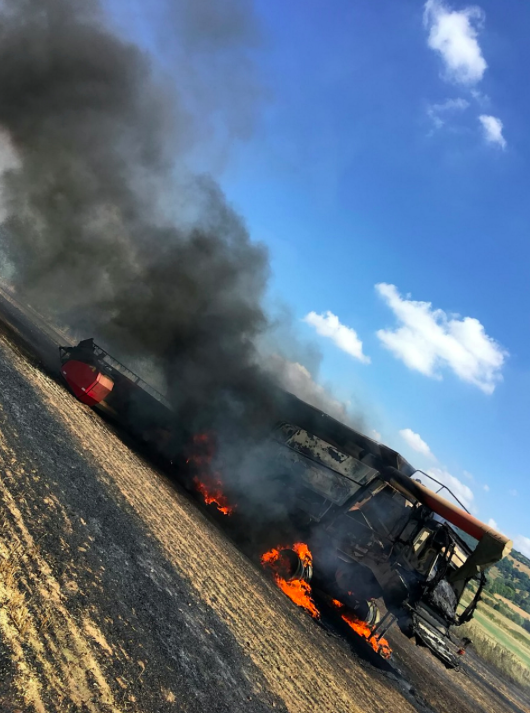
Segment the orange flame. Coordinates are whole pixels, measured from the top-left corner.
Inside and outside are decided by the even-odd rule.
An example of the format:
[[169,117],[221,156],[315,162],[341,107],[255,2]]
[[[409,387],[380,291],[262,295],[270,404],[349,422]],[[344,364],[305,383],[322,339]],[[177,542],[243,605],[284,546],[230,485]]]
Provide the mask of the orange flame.
[[302,543],[296,543],[289,547],[282,547],[274,548],[262,556],[261,561],[262,565],[272,570],[274,579],[278,587],[297,605],[305,609],[315,618],[319,618],[320,614],[314,602],[311,597],[311,587],[309,583],[300,579],[296,579],[288,580],[279,575],[278,569],[281,567],[281,559],[280,550],[285,549],[292,549],[297,553],[305,566],[312,564],[312,556],[306,544]]
[[201,433],[194,436],[192,442],[192,452],[186,463],[190,463],[201,473],[193,478],[194,487],[203,498],[206,505],[215,505],[220,513],[229,516],[234,512],[235,506],[231,505],[223,491],[223,485],[221,477],[218,472],[212,472],[210,467],[215,451],[215,446],[214,437],[208,433]]
[[293,544],[291,549],[295,551],[301,560],[304,566],[312,566],[312,555],[308,547],[305,543],[300,543]]
[[235,507],[230,505],[228,500],[222,491],[222,482],[219,480],[214,473],[213,476],[207,476],[208,483],[200,480],[196,476],[193,480],[195,488],[201,494],[206,505],[214,504],[217,508],[218,511],[227,516],[232,514]]
[[354,631],[360,636],[367,640],[374,650],[386,659],[390,658],[392,651],[388,642],[385,638],[374,636],[373,631],[367,623],[356,618],[351,611],[348,611],[347,607],[338,600],[332,599],[331,604],[340,611],[341,617],[350,627]]

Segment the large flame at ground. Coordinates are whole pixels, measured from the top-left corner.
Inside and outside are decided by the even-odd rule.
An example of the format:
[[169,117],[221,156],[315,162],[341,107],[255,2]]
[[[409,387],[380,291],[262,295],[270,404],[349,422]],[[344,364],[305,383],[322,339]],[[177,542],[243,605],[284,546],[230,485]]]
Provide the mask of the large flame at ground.
[[[307,545],[301,541],[292,545],[278,546],[263,554],[261,558],[262,565],[270,570],[278,587],[298,606],[308,611],[313,618],[320,618],[320,613],[312,597],[311,585],[305,579],[289,577],[289,567],[282,556],[282,551],[291,550],[297,554],[305,569],[312,567],[312,555]],[[206,505],[215,505],[220,513],[228,516],[234,512],[235,506],[231,504],[223,491],[223,484],[219,473],[211,470],[211,466],[215,451],[215,439],[211,434],[203,433],[194,436],[190,455],[187,462],[193,465],[200,475],[194,476],[193,481],[195,489],[203,498]],[[375,651],[385,658],[389,658],[392,652],[387,640],[375,635],[368,624],[356,618],[352,612],[338,600],[331,600],[331,605],[338,610],[342,618],[356,633],[367,641]]]
[[187,461],[190,464],[197,470],[199,474],[193,477],[193,483],[196,491],[200,494],[207,505],[215,505],[218,511],[224,515],[230,515],[234,512],[235,506],[231,505],[223,490],[223,483],[220,475],[217,471],[212,471],[211,466],[215,451],[215,441],[213,436],[208,433],[201,433],[194,436],[191,446],[191,453]]
[[331,601],[332,606],[338,610],[342,618],[350,627],[354,631],[368,642],[376,652],[386,659],[390,658],[392,651],[388,642],[385,638],[374,635],[373,629],[366,623],[356,618],[352,612],[343,604],[339,601],[335,599]]
[[306,544],[300,542],[287,547],[282,547],[274,548],[262,556],[261,561],[262,565],[268,568],[272,571],[274,579],[279,588],[296,604],[305,609],[315,618],[319,618],[320,614],[311,596],[311,588],[310,584],[302,579],[287,579],[281,576],[282,566],[281,549],[293,549],[306,567],[312,565],[312,556]]

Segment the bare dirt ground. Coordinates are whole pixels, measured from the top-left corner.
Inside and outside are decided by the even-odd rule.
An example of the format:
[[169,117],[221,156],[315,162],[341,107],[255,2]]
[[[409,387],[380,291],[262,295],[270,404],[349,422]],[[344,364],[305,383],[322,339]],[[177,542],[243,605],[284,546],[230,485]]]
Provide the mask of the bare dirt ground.
[[396,665],[413,687],[408,692],[396,678],[357,657],[347,641],[330,635],[303,612],[295,608],[198,508],[194,502],[134,452],[95,413],[78,402],[3,335],[0,339],[0,711],[79,712],[251,711],[402,713],[417,711],[447,713],[526,713],[530,705],[523,693],[508,685],[472,656],[462,672],[448,672],[427,650],[414,647],[396,632],[392,639]]

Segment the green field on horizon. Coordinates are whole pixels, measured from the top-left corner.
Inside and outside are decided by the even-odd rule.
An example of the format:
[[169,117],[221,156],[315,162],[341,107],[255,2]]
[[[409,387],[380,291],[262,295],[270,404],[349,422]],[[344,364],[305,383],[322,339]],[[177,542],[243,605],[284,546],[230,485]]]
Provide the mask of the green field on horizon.
[[510,629],[499,624],[482,612],[476,612],[473,619],[490,637],[494,639],[502,646],[507,649],[516,656],[526,667],[530,669],[530,637],[526,645],[520,640],[516,638],[510,633]]

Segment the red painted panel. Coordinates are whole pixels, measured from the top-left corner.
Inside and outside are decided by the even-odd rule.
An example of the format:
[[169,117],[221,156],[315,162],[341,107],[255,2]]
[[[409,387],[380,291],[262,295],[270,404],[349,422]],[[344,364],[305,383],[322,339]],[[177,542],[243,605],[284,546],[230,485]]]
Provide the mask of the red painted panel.
[[87,395],[94,400],[95,403],[99,403],[104,400],[113,389],[114,383],[109,377],[101,373],[99,373],[95,384],[87,391]]
[[98,371],[96,367],[90,365],[76,360],[70,360],[63,364],[61,371],[63,375],[75,396],[84,403],[92,406],[103,401],[112,390],[114,383],[110,378]]
[[454,504],[437,494],[431,491],[420,483],[415,483],[423,496],[421,500],[434,511],[465,532],[480,541],[486,533],[500,541],[508,542],[508,538],[503,535]]

